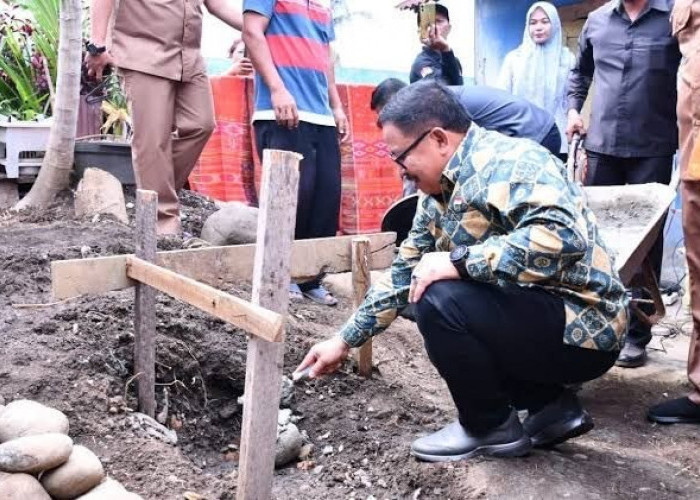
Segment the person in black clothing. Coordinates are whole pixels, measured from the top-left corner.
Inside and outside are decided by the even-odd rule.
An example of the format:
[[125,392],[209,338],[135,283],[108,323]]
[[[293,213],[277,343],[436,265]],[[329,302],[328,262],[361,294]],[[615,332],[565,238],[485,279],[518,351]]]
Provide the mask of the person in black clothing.
[[[677,40],[672,36],[669,18],[674,2],[670,0],[625,0],[608,2],[589,15],[579,38],[577,60],[569,78],[567,135],[571,137],[573,133],[586,134],[585,146],[588,158],[587,185],[612,185],[641,184],[655,182],[668,184],[672,178],[673,157],[678,147],[678,135],[676,109],[677,91],[677,76],[681,55]],[[633,315],[626,342],[616,365],[629,368],[642,366],[647,359],[646,346],[652,339],[651,327]],[[660,276],[663,256],[663,234],[659,234],[649,254],[657,280]],[[594,89],[590,128],[585,129],[580,112],[592,85]],[[635,288],[631,291],[635,298],[649,299],[650,295],[642,289]],[[649,315],[653,307],[643,303],[640,308]]]
[[[552,114],[522,98],[513,95],[503,90],[479,85],[450,86],[449,87],[473,123],[480,127],[498,132],[510,137],[525,138],[535,141],[555,155],[559,154],[561,143],[561,136]],[[406,86],[405,82],[395,78],[390,78],[381,82],[372,93],[370,106],[373,111],[380,112],[393,96]],[[415,185],[409,180],[404,180],[404,197],[415,192]]]
[[438,3],[436,7],[435,25],[429,38],[422,40],[424,47],[413,62],[410,73],[410,82],[413,83],[424,78],[433,78],[447,85],[463,85],[462,68],[460,63],[446,40],[451,29],[448,8]]

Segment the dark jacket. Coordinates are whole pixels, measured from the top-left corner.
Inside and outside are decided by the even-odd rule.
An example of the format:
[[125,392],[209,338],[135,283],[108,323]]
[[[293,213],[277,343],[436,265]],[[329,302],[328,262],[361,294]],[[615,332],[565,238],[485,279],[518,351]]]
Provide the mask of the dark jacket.
[[411,68],[409,83],[413,83],[424,78],[434,78],[446,85],[452,85],[454,86],[463,85],[462,68],[460,63],[453,51],[441,52],[425,47],[417,56]]

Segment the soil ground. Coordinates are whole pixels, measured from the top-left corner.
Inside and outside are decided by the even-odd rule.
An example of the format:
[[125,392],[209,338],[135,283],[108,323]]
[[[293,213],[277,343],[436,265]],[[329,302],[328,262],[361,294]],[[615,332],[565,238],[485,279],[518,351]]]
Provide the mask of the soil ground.
[[[74,215],[68,198],[48,210],[0,216],[0,397],[7,402],[19,398],[31,398],[64,411],[71,421],[71,436],[97,453],[109,474],[146,499],[182,499],[188,490],[210,499],[232,499],[235,495],[241,411],[237,401],[244,388],[245,336],[233,327],[160,294],[158,299],[157,390],[161,412],[167,389],[169,425],[178,431],[178,445],[170,446],[129,425],[128,417],[135,404],[132,376],[133,294],[131,290],[78,298],[52,305],[50,290],[50,261],[133,251],[132,228],[111,220],[79,220]],[[408,455],[410,443],[417,435],[437,429],[455,417],[446,388],[429,362],[414,324],[400,319],[374,343],[376,370],[371,380],[360,380],[349,363],[336,377],[296,384],[291,406],[315,450],[303,468],[293,464],[276,472],[273,492],[276,499],[329,498],[395,499],[544,498],[700,498],[700,428],[691,426],[654,426],[644,420],[648,405],[684,393],[689,322],[684,306],[671,313],[655,339],[648,367],[638,370],[615,369],[598,381],[586,384],[579,395],[597,423],[593,432],[548,451],[537,451],[522,459],[479,459],[447,465],[419,463]],[[284,371],[289,375],[312,343],[332,335],[350,313],[350,298],[344,298],[336,309],[305,303],[291,306]],[[214,204],[188,193],[184,198],[185,227],[195,236]],[[248,298],[249,283],[231,283],[227,290]],[[162,249],[181,248],[181,240],[160,241]]]

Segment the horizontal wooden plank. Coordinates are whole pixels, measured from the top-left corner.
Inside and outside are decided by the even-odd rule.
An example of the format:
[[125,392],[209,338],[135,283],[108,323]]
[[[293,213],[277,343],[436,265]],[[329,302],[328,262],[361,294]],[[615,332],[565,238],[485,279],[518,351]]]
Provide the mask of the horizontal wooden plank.
[[200,309],[212,315],[230,323],[250,333],[270,342],[280,342],[283,338],[283,319],[282,315],[238,298],[200,282],[133,256],[128,256],[126,262],[126,270],[129,277]]
[[[220,287],[226,283],[251,280],[256,245],[246,245],[202,248],[198,249],[159,252],[156,257],[156,264],[211,286]],[[56,261],[51,263],[53,296],[58,300],[85,294],[98,294],[127,288],[136,285],[126,274],[126,261],[129,255],[119,255],[99,258]],[[295,241],[292,248],[291,275],[293,279],[303,279],[315,276],[322,272],[336,273],[351,271],[351,241],[355,236],[338,237]],[[370,266],[373,270],[384,269],[390,266],[395,256],[395,232],[369,234],[371,255]]]

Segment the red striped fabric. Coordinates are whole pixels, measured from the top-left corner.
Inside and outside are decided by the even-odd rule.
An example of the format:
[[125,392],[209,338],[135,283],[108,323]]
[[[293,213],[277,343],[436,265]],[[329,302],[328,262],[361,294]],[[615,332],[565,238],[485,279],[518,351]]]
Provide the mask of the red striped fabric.
[[[373,87],[364,85],[338,85],[338,90],[350,123],[352,142],[341,147],[341,169],[342,183],[339,231],[343,234],[366,234],[380,231],[382,217],[389,206],[401,196],[402,184],[398,174],[398,169],[388,156],[386,146],[376,125],[376,115],[368,108]],[[250,125],[253,85],[252,81],[231,77],[212,77],[211,81],[215,107],[217,126],[189,179],[192,189],[222,201],[240,201],[252,205],[256,205],[261,175],[261,167],[254,146],[254,139]]]
[[307,0],[278,0],[275,5],[275,13],[280,14],[295,14],[310,18],[313,21],[321,23],[325,25],[330,24],[331,20],[331,12],[329,8],[315,2],[309,2],[307,5]]
[[281,35],[267,35],[266,37],[275,66],[286,66],[304,69],[310,69],[325,73],[328,69],[329,57],[329,49],[327,45],[305,38]]

